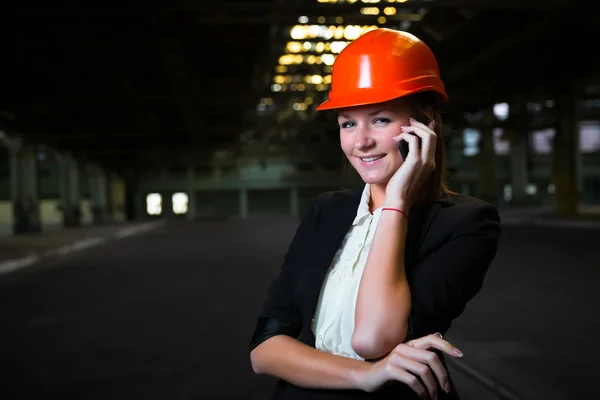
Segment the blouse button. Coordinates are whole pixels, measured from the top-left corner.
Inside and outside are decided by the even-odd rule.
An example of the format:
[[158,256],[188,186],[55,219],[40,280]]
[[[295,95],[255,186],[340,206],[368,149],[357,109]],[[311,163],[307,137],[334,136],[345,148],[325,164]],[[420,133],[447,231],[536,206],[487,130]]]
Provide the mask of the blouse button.
[[319,340],[323,340],[323,335],[319,335],[318,338]]
[[359,249],[360,248],[364,245],[363,244],[362,242],[358,244]]

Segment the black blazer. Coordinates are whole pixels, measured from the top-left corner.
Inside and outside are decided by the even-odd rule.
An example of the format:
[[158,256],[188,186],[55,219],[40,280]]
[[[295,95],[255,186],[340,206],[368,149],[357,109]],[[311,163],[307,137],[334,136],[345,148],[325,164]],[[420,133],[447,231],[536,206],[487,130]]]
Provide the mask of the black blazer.
[[[476,199],[459,195],[448,195],[432,203],[413,206],[409,211],[408,227],[405,252],[405,269],[411,290],[412,304],[406,341],[437,332],[446,333],[454,319],[461,315],[466,305],[480,290],[487,270],[495,255],[500,231],[500,220],[495,206]],[[355,217],[364,186],[355,189],[321,194],[314,200],[303,217],[285,257],[280,274],[269,287],[267,298],[258,317],[257,325],[251,343],[250,350],[271,337],[282,334],[291,336],[310,346],[315,347],[315,339],[311,326],[324,278],[335,255]],[[355,390],[309,390],[300,388],[280,379],[272,399],[348,399],[393,398],[397,400],[418,399],[417,394],[404,384],[398,383],[378,393],[372,394]],[[449,396],[440,390],[440,399],[457,399],[456,390]]]

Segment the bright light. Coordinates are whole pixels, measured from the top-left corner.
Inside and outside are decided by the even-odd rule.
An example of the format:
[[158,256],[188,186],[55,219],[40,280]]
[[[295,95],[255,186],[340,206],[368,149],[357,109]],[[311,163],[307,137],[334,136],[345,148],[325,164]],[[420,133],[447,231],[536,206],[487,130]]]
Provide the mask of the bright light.
[[301,51],[303,46],[302,45],[300,42],[295,41],[291,41],[287,43],[286,48],[287,51],[293,53],[297,53]]
[[509,112],[509,105],[506,103],[498,103],[493,106],[493,111],[495,116],[501,121],[503,121],[507,119]]
[[162,197],[160,194],[156,193],[152,193],[147,195],[146,202],[146,206],[147,214],[150,215],[160,215],[162,212]]
[[379,13],[379,8],[375,7],[363,7],[365,8],[361,8],[360,12],[364,15],[378,15]]
[[173,211],[175,215],[182,215],[188,212],[188,195],[185,193],[174,193],[172,196],[172,201]]
[[335,41],[331,43],[331,51],[334,53],[339,53],[347,46],[349,42],[339,41]]
[[319,75],[313,75],[312,78],[312,83],[317,84],[321,84],[323,81],[323,77]]
[[332,54],[323,54],[321,58],[322,62],[325,64],[330,66],[334,64],[335,58]]
[[361,36],[362,32],[362,28],[359,26],[353,25],[349,25],[344,28],[344,37],[348,40],[354,40]]

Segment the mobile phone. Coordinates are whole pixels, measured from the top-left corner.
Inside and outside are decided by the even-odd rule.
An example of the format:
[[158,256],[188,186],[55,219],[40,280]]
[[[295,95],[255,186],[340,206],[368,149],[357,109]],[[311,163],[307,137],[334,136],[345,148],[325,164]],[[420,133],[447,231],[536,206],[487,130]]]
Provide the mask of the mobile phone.
[[[407,157],[409,152],[409,145],[406,141],[402,140],[398,142],[398,148],[404,160],[406,160]],[[430,121],[430,119],[424,114],[422,114],[417,116],[413,116],[413,119],[424,124],[425,125],[429,125]],[[418,138],[418,142],[420,148],[421,146],[421,138]]]

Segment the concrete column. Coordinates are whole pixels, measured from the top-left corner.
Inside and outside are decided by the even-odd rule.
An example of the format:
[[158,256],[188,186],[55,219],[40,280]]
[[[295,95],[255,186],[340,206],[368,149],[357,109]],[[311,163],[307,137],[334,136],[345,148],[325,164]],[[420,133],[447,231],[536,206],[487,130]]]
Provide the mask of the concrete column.
[[477,184],[476,197],[491,203],[495,203],[497,199],[497,184],[495,174],[495,159],[493,131],[496,120],[492,109],[484,111],[483,126],[479,143],[479,152],[477,156]]
[[578,197],[578,204],[583,200],[585,187],[585,177],[583,172],[584,166],[583,154],[580,149],[581,139],[580,133],[581,129],[581,118],[575,113],[573,117],[574,128],[573,136],[574,142],[574,151],[573,153],[575,165],[575,170],[574,172],[577,178],[576,184],[578,189],[579,196]]
[[191,220],[195,220],[196,218],[197,203],[197,199],[195,187],[195,168],[189,167],[187,170],[187,184],[188,204],[187,219]]
[[108,185],[105,172],[99,166],[91,166],[89,169],[89,183],[90,187],[91,201],[94,223],[99,224],[109,221],[110,217],[108,211]]
[[146,206],[146,199],[141,193],[137,192],[134,197],[135,219],[138,220],[143,219],[147,217]]
[[63,223],[65,227],[80,226],[82,213],[81,210],[81,195],[79,173],[79,167],[76,159],[72,155],[68,154],[62,157],[60,164],[60,182],[61,204],[63,215]]
[[291,215],[294,216],[298,216],[299,212],[299,207],[298,188],[294,186],[290,188],[290,205]]
[[112,174],[107,177],[108,181],[108,207],[112,220],[117,221],[123,221],[126,219],[125,210],[125,203],[126,199],[125,190],[125,183],[123,179],[117,175]]
[[38,173],[36,152],[35,147],[26,145],[17,148],[11,149],[10,158],[11,184],[11,196],[13,207],[13,233],[32,233],[41,231],[41,227],[39,207]]
[[239,198],[240,216],[243,220],[244,219],[248,218],[248,196],[247,189],[244,188],[239,190]]
[[556,104],[558,123],[553,143],[553,178],[555,189],[554,198],[556,211],[559,215],[568,217],[576,215],[578,210],[579,195],[577,165],[575,154],[578,150],[577,144],[575,106],[575,96],[572,90],[566,90],[557,96]]
[[529,174],[528,169],[528,149],[529,145],[528,140],[528,135],[516,133],[512,135],[511,146],[510,160],[511,166],[511,180],[513,200],[514,204],[522,204],[526,202],[528,196],[526,192],[526,188],[528,183]]

